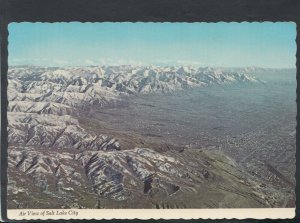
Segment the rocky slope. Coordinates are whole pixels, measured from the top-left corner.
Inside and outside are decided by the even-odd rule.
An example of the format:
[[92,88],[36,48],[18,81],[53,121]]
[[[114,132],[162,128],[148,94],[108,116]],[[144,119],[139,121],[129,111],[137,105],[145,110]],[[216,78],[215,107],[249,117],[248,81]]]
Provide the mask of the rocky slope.
[[179,208],[258,207],[272,207],[278,199],[284,199],[281,195],[269,189],[265,189],[263,184],[246,177],[232,160],[224,155],[204,152],[200,150],[189,150],[181,152],[172,151],[158,152],[148,148],[136,148],[131,150],[107,151],[60,152],[41,148],[26,147],[22,149],[18,147],[11,147],[9,155],[9,208],[16,208],[113,208]]

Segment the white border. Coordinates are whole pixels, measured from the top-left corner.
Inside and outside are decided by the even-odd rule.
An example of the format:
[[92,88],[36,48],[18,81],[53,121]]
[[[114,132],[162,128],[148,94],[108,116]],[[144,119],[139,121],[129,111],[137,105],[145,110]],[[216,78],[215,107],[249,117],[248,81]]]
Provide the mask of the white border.
[[[37,220],[39,219],[44,220],[49,219],[53,220],[64,219],[135,219],[205,219],[224,219],[222,218],[230,219],[234,218],[239,219],[253,218],[254,219],[290,219],[295,217],[295,208],[259,208],[237,209],[230,208],[232,209],[11,209],[7,210],[7,217],[11,220]],[[30,211],[38,213],[38,216],[29,215]]]

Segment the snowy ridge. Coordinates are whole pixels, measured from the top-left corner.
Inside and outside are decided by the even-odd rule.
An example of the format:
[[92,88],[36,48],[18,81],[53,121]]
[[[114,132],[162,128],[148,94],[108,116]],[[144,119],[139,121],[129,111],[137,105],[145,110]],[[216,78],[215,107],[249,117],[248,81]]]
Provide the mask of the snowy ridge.
[[109,137],[106,135],[99,135],[87,133],[78,123],[77,119],[67,115],[62,116],[58,116],[50,114],[44,115],[21,113],[12,113],[8,112],[8,119],[9,124],[8,133],[8,140],[11,145],[38,146],[49,147],[55,149],[64,149],[68,148],[72,150],[76,149],[77,150],[83,149],[92,150],[110,150],[119,149],[119,145],[116,139]]
[[183,89],[213,85],[236,83],[248,83],[257,82],[258,80],[250,75],[240,71],[239,72],[218,68],[214,68],[208,67],[204,68],[182,67],[161,67],[107,66],[109,67],[57,68],[23,67],[14,67],[9,69],[8,74],[10,88],[8,97],[12,100],[43,101],[55,102],[76,107],[86,103],[91,104],[96,103],[101,104],[105,104],[112,100],[116,100],[117,96],[124,94],[149,93],[159,92],[164,93]]

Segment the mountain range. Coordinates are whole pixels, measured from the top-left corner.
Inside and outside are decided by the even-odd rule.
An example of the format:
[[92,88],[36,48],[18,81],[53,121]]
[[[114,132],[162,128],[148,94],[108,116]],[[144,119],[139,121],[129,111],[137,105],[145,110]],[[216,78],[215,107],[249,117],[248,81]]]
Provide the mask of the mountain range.
[[[263,83],[248,72],[254,69],[237,70],[206,67],[202,68],[184,67],[123,66],[79,67],[44,67],[23,66],[19,67],[10,67],[8,73],[8,139],[9,143],[8,174],[8,204],[10,208],[163,208],[180,208],[253,207],[269,207],[276,206],[276,200],[284,199],[284,195],[270,186],[266,190],[266,185],[258,180],[249,176],[230,158],[222,153],[193,149],[184,149],[171,145],[162,146],[146,142],[138,137],[123,135],[111,135],[108,131],[99,132],[100,126],[94,126],[95,120],[89,117],[89,109],[95,105],[101,107],[122,101],[122,97],[138,96],[142,94],[166,94],[193,88],[239,84],[258,84]],[[83,127],[80,122],[81,116],[88,120]]]

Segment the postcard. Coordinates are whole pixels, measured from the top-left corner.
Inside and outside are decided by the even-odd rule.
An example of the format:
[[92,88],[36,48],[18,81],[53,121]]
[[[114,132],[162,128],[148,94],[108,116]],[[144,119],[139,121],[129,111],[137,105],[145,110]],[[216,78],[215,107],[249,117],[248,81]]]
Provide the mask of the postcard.
[[7,194],[8,218],[16,220],[29,219],[144,219],[251,218],[291,218],[295,217],[296,109],[296,26],[294,22],[212,23],[197,22],[193,23],[111,22],[83,23],[78,22],[46,23],[21,22],[8,24],[8,109],[7,107],[8,129],[8,179]]

